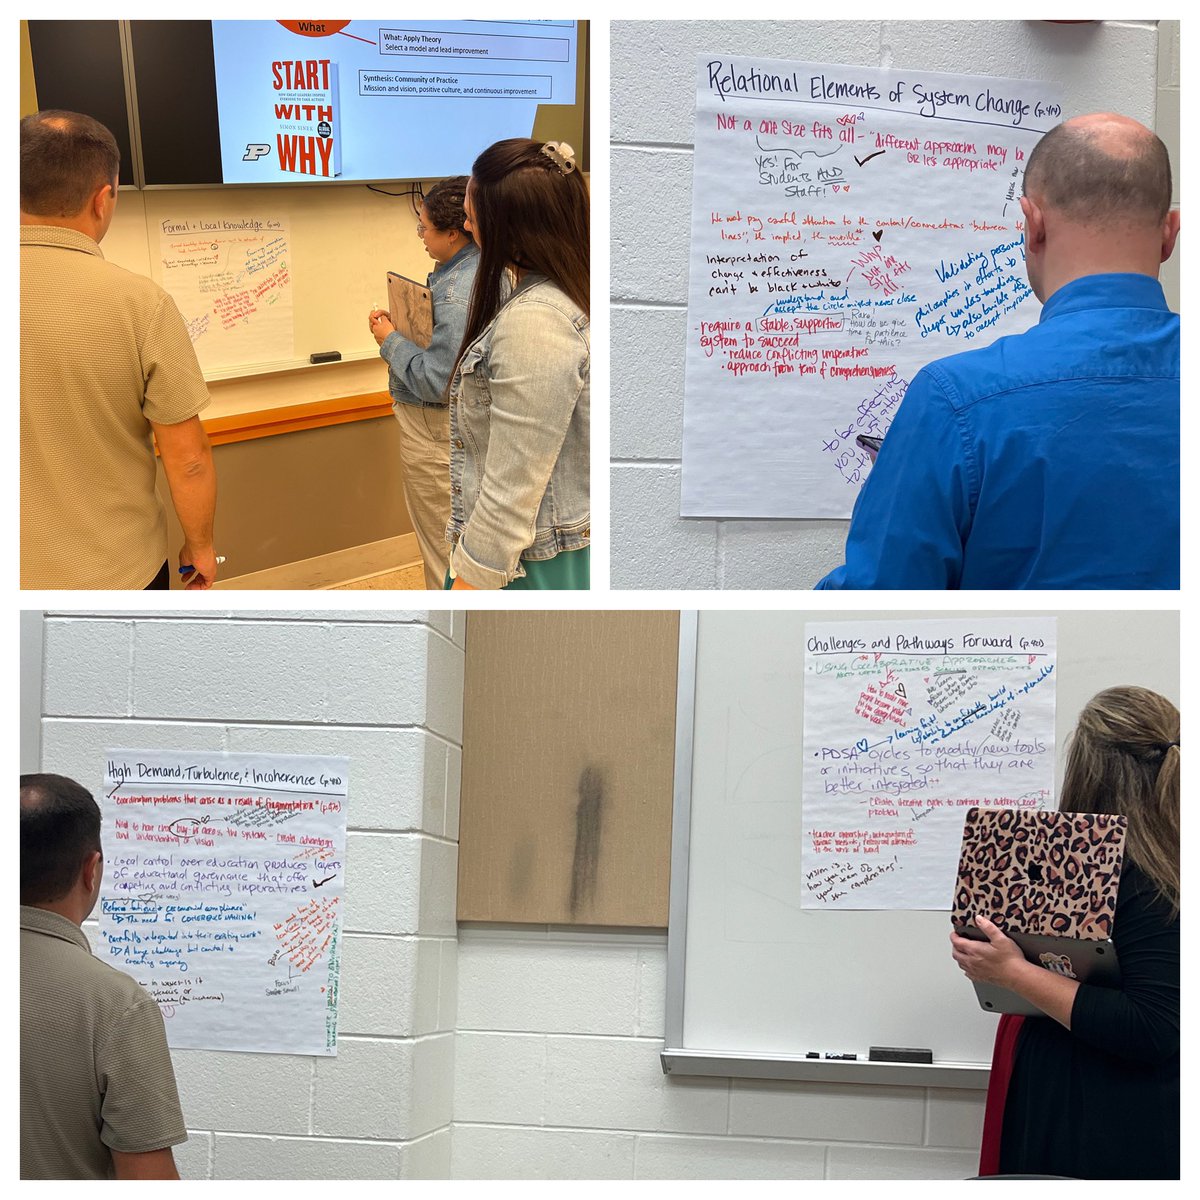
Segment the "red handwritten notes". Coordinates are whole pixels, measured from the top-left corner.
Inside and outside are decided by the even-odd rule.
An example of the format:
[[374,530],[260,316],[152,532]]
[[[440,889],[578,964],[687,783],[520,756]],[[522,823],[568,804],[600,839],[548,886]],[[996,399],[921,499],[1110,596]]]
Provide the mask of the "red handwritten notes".
[[306,973],[324,958],[334,937],[340,901],[339,896],[321,896],[301,904],[282,921],[274,924],[275,935],[291,968]]
[[162,282],[182,312],[200,363],[207,370],[247,364],[290,359],[293,353],[292,292],[288,223],[279,217],[230,217],[169,218],[161,223],[159,245]]
[[909,382],[928,361],[1027,327],[1037,318],[1037,305],[1025,276],[1019,198],[1024,159],[1040,135],[1060,119],[1056,88],[1035,82],[735,58],[713,54],[698,57],[694,181],[685,392],[682,513],[689,516],[848,517],[871,460],[852,444],[858,433],[884,438]]
[[888,678],[868,683],[860,694],[854,710],[856,716],[876,726],[892,725],[903,728],[906,714],[910,706],[902,681],[896,679],[895,674],[889,669]]
[[1054,762],[1055,622],[1049,617],[810,623],[806,626],[802,871],[804,906],[850,908],[944,908],[949,904],[966,808],[977,806],[1042,808],[1052,803]]

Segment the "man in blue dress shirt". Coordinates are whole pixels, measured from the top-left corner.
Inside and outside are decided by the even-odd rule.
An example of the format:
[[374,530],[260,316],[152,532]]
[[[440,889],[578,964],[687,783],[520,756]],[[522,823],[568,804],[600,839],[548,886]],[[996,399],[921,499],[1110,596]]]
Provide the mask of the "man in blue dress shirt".
[[845,562],[819,582],[817,588],[1179,588],[1180,318],[1168,309],[1157,275],[1177,241],[1180,213],[1170,211],[1171,177],[1167,150],[1154,134],[1136,121],[1111,113],[1072,118],[1046,134],[1029,156],[1024,178],[1025,257],[1030,286],[1044,306],[1038,324],[1024,333],[934,362],[915,375],[856,504],[847,541]]

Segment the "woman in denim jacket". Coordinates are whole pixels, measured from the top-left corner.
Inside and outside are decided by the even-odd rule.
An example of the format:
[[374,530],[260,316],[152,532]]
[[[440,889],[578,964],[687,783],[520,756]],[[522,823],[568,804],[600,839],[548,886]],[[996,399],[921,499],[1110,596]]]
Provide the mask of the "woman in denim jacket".
[[[475,160],[464,206],[481,255],[466,333],[450,386],[451,557],[447,588],[588,588],[590,528],[589,295],[589,216],[587,191],[569,146],[520,138],[497,142]],[[506,300],[508,280],[516,280]]]
[[480,255],[467,226],[463,205],[467,177],[461,176],[441,180],[430,189],[420,207],[417,231],[436,266],[428,278],[433,308],[434,331],[428,347],[422,348],[397,331],[386,310],[372,310],[369,326],[389,367],[389,386],[393,411],[401,430],[401,457],[404,497],[424,563],[425,587],[441,590],[449,564],[447,529],[450,519],[449,418],[445,392],[466,328],[470,297]]

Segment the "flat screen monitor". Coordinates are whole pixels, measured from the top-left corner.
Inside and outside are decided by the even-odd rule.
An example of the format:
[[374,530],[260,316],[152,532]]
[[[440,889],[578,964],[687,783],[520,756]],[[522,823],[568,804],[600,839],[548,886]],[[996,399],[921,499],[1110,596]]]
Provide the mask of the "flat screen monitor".
[[104,124],[114,135],[120,152],[119,182],[123,187],[135,183],[127,99],[119,24],[115,21],[28,20],[27,25],[37,107],[85,113]]
[[575,21],[354,20],[350,21],[212,21],[212,41],[222,182],[250,184],[435,178],[469,173],[475,157],[495,140],[532,134],[538,106],[576,103],[578,33]]

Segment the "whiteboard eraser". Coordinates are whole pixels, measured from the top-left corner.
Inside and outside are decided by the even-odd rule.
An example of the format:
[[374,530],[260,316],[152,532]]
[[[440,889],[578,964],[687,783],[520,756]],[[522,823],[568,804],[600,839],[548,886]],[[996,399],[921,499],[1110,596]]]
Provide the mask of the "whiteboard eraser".
[[337,351],[328,351],[326,352],[319,352],[310,354],[310,363],[313,364],[333,362],[341,360],[341,353]]
[[913,1063],[932,1063],[932,1053],[931,1049],[915,1048],[883,1047],[871,1046],[869,1052],[869,1061],[878,1062]]

